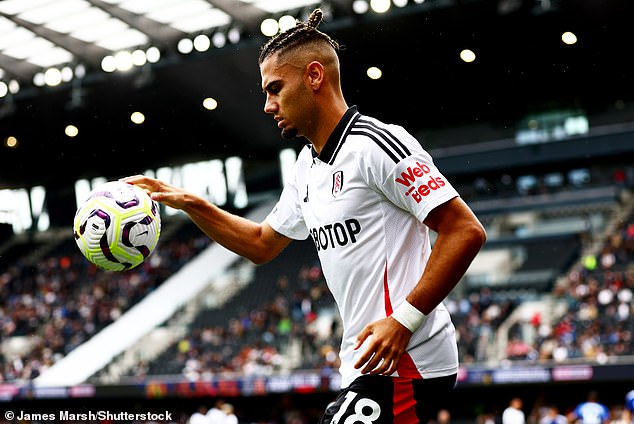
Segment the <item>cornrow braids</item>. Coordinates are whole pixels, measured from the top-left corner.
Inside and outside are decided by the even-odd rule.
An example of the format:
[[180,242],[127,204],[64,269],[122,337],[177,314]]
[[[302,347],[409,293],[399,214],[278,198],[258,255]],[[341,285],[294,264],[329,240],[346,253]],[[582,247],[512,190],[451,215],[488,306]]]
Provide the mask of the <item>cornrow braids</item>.
[[314,41],[321,40],[326,42],[337,52],[340,48],[339,44],[328,35],[316,29],[323,19],[323,11],[317,7],[311,14],[305,22],[297,20],[295,26],[271,38],[261,47],[258,62],[259,65],[267,58],[275,53]]

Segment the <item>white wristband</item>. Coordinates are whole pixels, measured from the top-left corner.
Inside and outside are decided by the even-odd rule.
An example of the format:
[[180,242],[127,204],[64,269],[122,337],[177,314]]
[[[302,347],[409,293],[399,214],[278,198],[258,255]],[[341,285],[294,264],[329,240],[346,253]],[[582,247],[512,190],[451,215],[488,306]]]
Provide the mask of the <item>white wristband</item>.
[[406,300],[392,313],[391,317],[398,321],[400,323],[407,328],[413,333],[422,325],[426,318],[426,315],[412,305]]

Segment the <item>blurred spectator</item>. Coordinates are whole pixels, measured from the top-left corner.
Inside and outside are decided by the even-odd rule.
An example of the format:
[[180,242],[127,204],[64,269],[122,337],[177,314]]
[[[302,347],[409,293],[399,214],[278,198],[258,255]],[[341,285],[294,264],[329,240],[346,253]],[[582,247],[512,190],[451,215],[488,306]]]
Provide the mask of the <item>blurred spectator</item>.
[[188,421],[188,424],[209,424],[210,422],[207,417],[206,414],[208,410],[208,409],[205,405],[200,405],[196,411],[191,415]]
[[451,420],[451,414],[449,410],[444,408],[438,410],[435,420],[432,421],[428,424],[450,424]]
[[625,412],[629,417],[631,423],[634,424],[634,389],[633,389],[626,394],[625,399],[624,410]]
[[568,418],[570,422],[581,424],[605,424],[609,423],[610,415],[608,408],[606,406],[599,402],[599,396],[597,391],[592,390],[588,394],[585,402],[583,402],[576,406],[574,410],[569,414]]
[[224,422],[224,424],[238,424],[238,419],[234,412],[234,408],[232,404],[226,403],[224,403],[221,408],[225,415]]
[[523,405],[523,400],[519,397],[513,397],[510,401],[508,406],[504,410],[502,414],[502,424],[525,424],[526,420],[525,418],[525,414],[522,409]]
[[226,402],[222,399],[217,399],[212,407],[208,410],[206,414],[207,418],[207,424],[223,424],[226,416],[225,412],[223,411],[223,407]]
[[555,405],[551,405],[546,408],[546,414],[539,419],[539,424],[568,424],[568,420],[565,415],[561,414],[557,406]]

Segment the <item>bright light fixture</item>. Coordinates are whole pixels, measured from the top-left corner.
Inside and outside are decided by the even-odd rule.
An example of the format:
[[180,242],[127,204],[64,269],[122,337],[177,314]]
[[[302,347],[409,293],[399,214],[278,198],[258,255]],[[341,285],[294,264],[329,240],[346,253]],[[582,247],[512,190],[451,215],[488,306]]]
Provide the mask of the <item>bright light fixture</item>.
[[562,34],[561,38],[564,43],[568,45],[570,45],[574,44],[578,41],[576,36],[574,33],[570,32],[567,31]]
[[55,68],[50,68],[45,71],[44,76],[44,80],[47,86],[55,86],[59,85],[62,81],[62,77],[61,72],[59,69]]
[[211,42],[208,36],[204,34],[199,34],[194,38],[193,43],[194,47],[197,51],[202,52],[206,51],[210,48],[211,44]]
[[359,14],[363,14],[367,13],[369,9],[369,5],[367,1],[365,0],[355,0],[352,5],[352,8],[355,13]]
[[262,34],[269,37],[273,36],[277,33],[279,29],[279,25],[277,20],[270,18],[268,18],[263,20],[260,26],[260,27]]
[[137,112],[133,112],[130,117],[131,121],[136,124],[141,124],[145,121],[145,117],[143,113],[136,111]]
[[383,13],[387,12],[390,8],[391,4],[390,0],[370,0],[370,6],[373,11],[377,13]]
[[185,38],[178,41],[177,47],[178,51],[182,54],[188,54],[192,52],[194,47],[193,46],[193,42],[190,38]]
[[373,66],[368,68],[366,72],[368,77],[374,80],[379,80],[382,76],[382,72],[380,68]]
[[296,18],[290,15],[285,15],[280,18],[278,22],[279,24],[279,30],[282,32],[286,31],[292,28],[296,25]]
[[79,131],[77,127],[74,125],[70,124],[65,127],[65,133],[67,136],[72,138],[77,136]]
[[471,50],[469,49],[465,49],[460,52],[460,58],[465,62],[470,63],[474,61],[475,61],[476,57],[475,53]]
[[208,110],[214,110],[217,108],[218,104],[218,103],[214,98],[208,97],[203,100],[203,107]]

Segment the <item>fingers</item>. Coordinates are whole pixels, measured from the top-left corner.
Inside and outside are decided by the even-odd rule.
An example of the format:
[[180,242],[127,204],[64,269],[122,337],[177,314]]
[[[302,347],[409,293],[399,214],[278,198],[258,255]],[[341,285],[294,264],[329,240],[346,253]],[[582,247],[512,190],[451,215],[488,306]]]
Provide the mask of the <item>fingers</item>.
[[[400,357],[399,351],[393,348],[391,343],[386,340],[382,342],[373,339],[368,345],[365,350],[354,365],[357,369],[362,368],[361,373],[374,375],[378,374],[383,375],[387,375],[391,374],[396,370],[396,366]],[[365,330],[360,335],[355,349],[359,348],[367,338],[369,334]]]
[[134,175],[121,178],[118,180],[131,184],[135,184],[143,181],[148,179],[149,178],[141,174],[136,174],[138,175]]
[[145,190],[149,194],[150,183],[150,179],[147,177],[143,175],[135,175],[131,176],[125,177],[119,179],[119,181],[126,182],[124,183],[136,185]]
[[355,365],[355,368],[359,368],[364,367],[360,370],[363,374],[378,375],[388,375],[393,374],[396,370],[401,354],[400,352],[384,344],[380,344],[376,347],[375,344],[371,344],[359,359]]
[[365,341],[372,333],[372,330],[368,327],[370,326],[366,326],[357,336],[357,342],[355,346],[354,345],[354,350],[357,350]]
[[399,361],[406,349],[408,343],[412,333],[393,319],[384,319],[369,324],[357,335],[357,342],[354,348],[356,350],[365,345],[364,350],[354,366],[364,374],[379,375],[390,375],[396,372]]
[[144,190],[155,200],[160,201],[160,196],[156,196],[156,192],[162,191],[162,187],[166,185],[160,181],[141,174],[130,176],[120,178],[119,180],[126,183],[136,185]]

